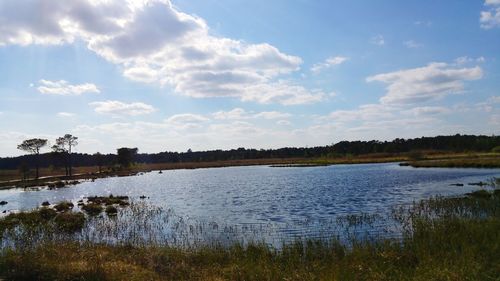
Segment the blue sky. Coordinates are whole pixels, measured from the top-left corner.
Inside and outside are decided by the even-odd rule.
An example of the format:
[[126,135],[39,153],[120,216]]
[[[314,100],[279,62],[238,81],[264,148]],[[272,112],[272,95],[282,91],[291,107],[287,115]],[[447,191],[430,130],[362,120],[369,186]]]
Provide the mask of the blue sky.
[[53,142],[56,137],[69,133],[80,137],[79,152],[114,152],[119,146],[137,147],[144,152],[224,149],[241,147],[264,148],[325,145],[342,140],[391,139],[461,133],[496,135],[500,133],[500,1],[312,1],[172,0],[75,0],[70,2],[51,0],[6,0],[0,4],[0,157],[22,154],[15,148],[24,138],[43,137]]

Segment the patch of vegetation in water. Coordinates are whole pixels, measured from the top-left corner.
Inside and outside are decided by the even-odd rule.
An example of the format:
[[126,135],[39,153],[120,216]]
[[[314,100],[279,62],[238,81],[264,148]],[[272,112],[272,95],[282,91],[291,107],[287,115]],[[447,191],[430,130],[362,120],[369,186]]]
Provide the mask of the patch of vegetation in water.
[[32,211],[26,212],[12,213],[0,219],[0,234],[7,230],[12,230],[18,227],[24,227],[28,229],[39,227],[53,226],[62,231],[67,232],[72,232],[77,231],[83,228],[85,222],[85,218],[82,213],[69,211],[59,212],[57,210],[45,207]]
[[74,206],[74,204],[72,202],[68,201],[62,201],[54,206],[54,209],[58,211],[58,212],[62,212],[71,210]]
[[112,216],[117,215],[118,211],[118,209],[112,205],[110,205],[106,207],[105,211],[107,215],[111,215]]
[[103,210],[103,208],[101,204],[94,203],[90,203],[82,206],[81,209],[88,214],[92,216],[99,215]]
[[125,206],[129,204],[128,202],[129,198],[128,196],[113,196],[112,194],[108,196],[95,196],[89,197],[88,196],[87,201],[95,204],[103,204],[107,206],[111,205],[116,204],[123,206]]

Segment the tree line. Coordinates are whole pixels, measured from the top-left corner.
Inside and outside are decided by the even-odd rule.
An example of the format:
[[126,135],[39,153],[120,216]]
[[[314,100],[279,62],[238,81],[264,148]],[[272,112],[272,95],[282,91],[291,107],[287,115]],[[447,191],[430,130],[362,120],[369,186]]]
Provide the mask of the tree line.
[[26,170],[34,166],[38,177],[38,167],[47,167],[64,168],[68,176],[72,176],[72,166],[90,166],[107,167],[115,165],[126,166],[133,162],[144,163],[166,163],[222,161],[272,158],[306,158],[355,156],[374,153],[403,153],[415,151],[474,152],[486,152],[500,147],[500,136],[468,135],[460,135],[428,137],[409,139],[398,138],[391,141],[342,141],[331,145],[312,147],[288,147],[276,149],[250,149],[242,148],[227,150],[193,151],[190,149],[186,152],[172,152],[168,151],[157,153],[138,153],[138,148],[118,148],[116,154],[103,154],[99,153],[89,154],[76,153],[72,151],[78,143],[78,137],[67,134],[55,140],[50,152],[42,153],[42,149],[48,145],[48,139],[31,139],[23,141],[18,148],[30,154],[17,157],[0,158],[0,169],[15,169]]

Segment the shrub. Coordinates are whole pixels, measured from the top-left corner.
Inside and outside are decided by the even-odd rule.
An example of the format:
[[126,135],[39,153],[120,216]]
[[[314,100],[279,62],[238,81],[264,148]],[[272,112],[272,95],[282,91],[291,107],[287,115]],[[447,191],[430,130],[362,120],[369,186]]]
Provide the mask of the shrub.
[[95,203],[92,203],[82,206],[82,209],[87,213],[92,216],[100,214],[102,212],[103,208],[100,204]]
[[49,220],[53,218],[57,215],[57,212],[54,210],[49,208],[43,207],[38,212],[41,218],[47,220]]
[[77,212],[79,213],[73,212],[64,212],[66,213],[61,213],[56,216],[54,220],[55,223],[58,229],[65,232],[71,233],[82,229],[85,223],[85,217],[83,213]]
[[479,190],[466,194],[472,197],[479,198],[484,198],[486,199],[491,197],[491,193],[485,190]]
[[62,201],[54,206],[54,210],[55,208],[58,212],[62,212],[67,211],[73,208],[74,206],[74,204],[72,202],[68,201]]
[[105,212],[109,215],[116,215],[118,211],[117,208],[112,205],[110,205],[106,207]]

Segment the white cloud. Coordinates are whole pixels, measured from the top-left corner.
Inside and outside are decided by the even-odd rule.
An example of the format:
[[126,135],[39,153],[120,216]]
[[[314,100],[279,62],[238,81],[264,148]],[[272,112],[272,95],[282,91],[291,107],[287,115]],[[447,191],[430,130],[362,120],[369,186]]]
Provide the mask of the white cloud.
[[174,115],[170,117],[165,121],[168,123],[176,124],[195,123],[200,123],[205,122],[211,120],[203,116],[195,114],[191,114],[187,113],[189,114],[180,114]]
[[[25,152],[17,149],[17,146],[25,140],[33,138],[41,138],[50,140],[54,140],[61,135],[37,134],[20,132],[16,131],[3,130],[0,133],[0,157],[9,157],[26,154]],[[50,146],[46,146],[41,149],[42,153],[50,150]],[[66,132],[61,132],[62,135]]]
[[487,6],[487,10],[481,11],[480,16],[480,24],[481,28],[485,29],[489,29],[497,27],[500,27],[500,1],[498,0],[486,0],[485,2],[485,6]]
[[414,49],[423,47],[423,44],[417,42],[413,40],[409,40],[404,42],[403,42],[406,47],[409,48]]
[[348,57],[338,56],[334,57],[331,57],[325,60],[324,62],[315,64],[311,67],[311,71],[315,73],[318,73],[326,69],[336,65],[339,65],[345,62],[350,59]]
[[320,117],[319,120],[322,121],[326,119],[331,120],[337,123],[345,123],[355,121],[359,121],[378,120],[386,118],[391,118],[395,116],[393,112],[397,109],[390,106],[378,104],[366,104],[360,106],[356,109],[350,110],[338,110],[331,113],[326,117]]
[[271,119],[282,119],[291,117],[291,114],[287,113],[280,112],[276,111],[268,111],[266,112],[262,112],[258,113],[253,116],[255,118],[261,118],[270,120]]
[[269,120],[276,119],[283,119],[288,118],[292,116],[291,114],[282,112],[274,111],[268,111],[256,113],[247,111],[241,108],[235,108],[229,111],[221,111],[215,112],[211,115],[217,120],[233,120],[256,119],[265,119]]
[[460,65],[468,63],[482,63],[486,61],[486,59],[482,56],[475,58],[476,59],[467,56],[463,56],[455,59],[455,63],[458,65]]
[[201,115],[186,113],[184,114],[177,114],[172,116],[165,120],[165,123],[173,127],[172,128],[172,129],[179,130],[193,130],[203,128],[202,123],[204,123],[210,121],[210,119],[205,117]]
[[403,70],[371,76],[366,79],[367,82],[371,82],[376,81],[388,84],[386,95],[381,98],[381,102],[385,104],[409,104],[421,102],[443,97],[449,94],[461,92],[464,87],[464,81],[475,80],[482,78],[483,72],[479,66],[468,68],[456,68],[444,63],[431,63],[424,67]]
[[74,113],[64,112],[59,112],[58,111],[57,116],[66,118],[70,118],[75,116],[75,114]]
[[500,104],[500,96],[493,96],[489,98],[488,101],[489,102],[493,104]]
[[100,93],[100,91],[96,85],[91,83],[77,84],[73,85],[64,80],[55,81],[51,81],[42,79],[39,82],[37,89],[40,93],[44,94],[53,95],[59,95],[68,96],[72,95],[76,96],[88,93]]
[[451,110],[445,107],[435,106],[424,106],[422,107],[416,107],[411,109],[410,112],[415,115],[418,116],[429,115],[433,115],[446,114],[451,112]]
[[100,114],[107,114],[115,116],[136,116],[140,115],[149,114],[154,112],[157,110],[153,106],[139,102],[129,103],[125,103],[118,101],[107,100],[109,101],[93,102],[88,105],[94,107],[94,111]]
[[424,20],[425,21],[421,20],[418,20],[420,21],[416,21],[415,20],[414,25],[418,26],[431,27],[432,25],[432,21]]
[[383,36],[379,34],[374,36],[370,39],[370,43],[376,45],[381,46],[385,45],[385,40]]
[[111,62],[121,66],[125,77],[135,81],[171,86],[177,93],[195,98],[218,97],[234,97],[242,100],[263,103],[280,103],[288,105],[317,102],[322,100],[326,94],[320,91],[313,91],[282,78],[287,74],[298,70],[302,62],[301,58],[283,53],[275,47],[266,43],[252,44],[234,39],[211,35],[209,28],[202,18],[179,11],[167,0],[128,0],[124,1],[114,0],[99,1],[91,0],[74,0],[69,2],[53,0],[20,0],[3,3],[0,10],[0,45],[17,44],[21,45],[36,44],[55,44],[70,43],[78,39],[86,43],[89,49]]
[[240,108],[235,108],[229,111],[219,111],[212,114],[214,118],[214,119],[223,120],[227,119],[231,120],[244,119],[249,118],[247,113],[244,109]]
[[276,122],[277,125],[284,126],[290,126],[291,124],[291,122],[287,120],[280,120]]

